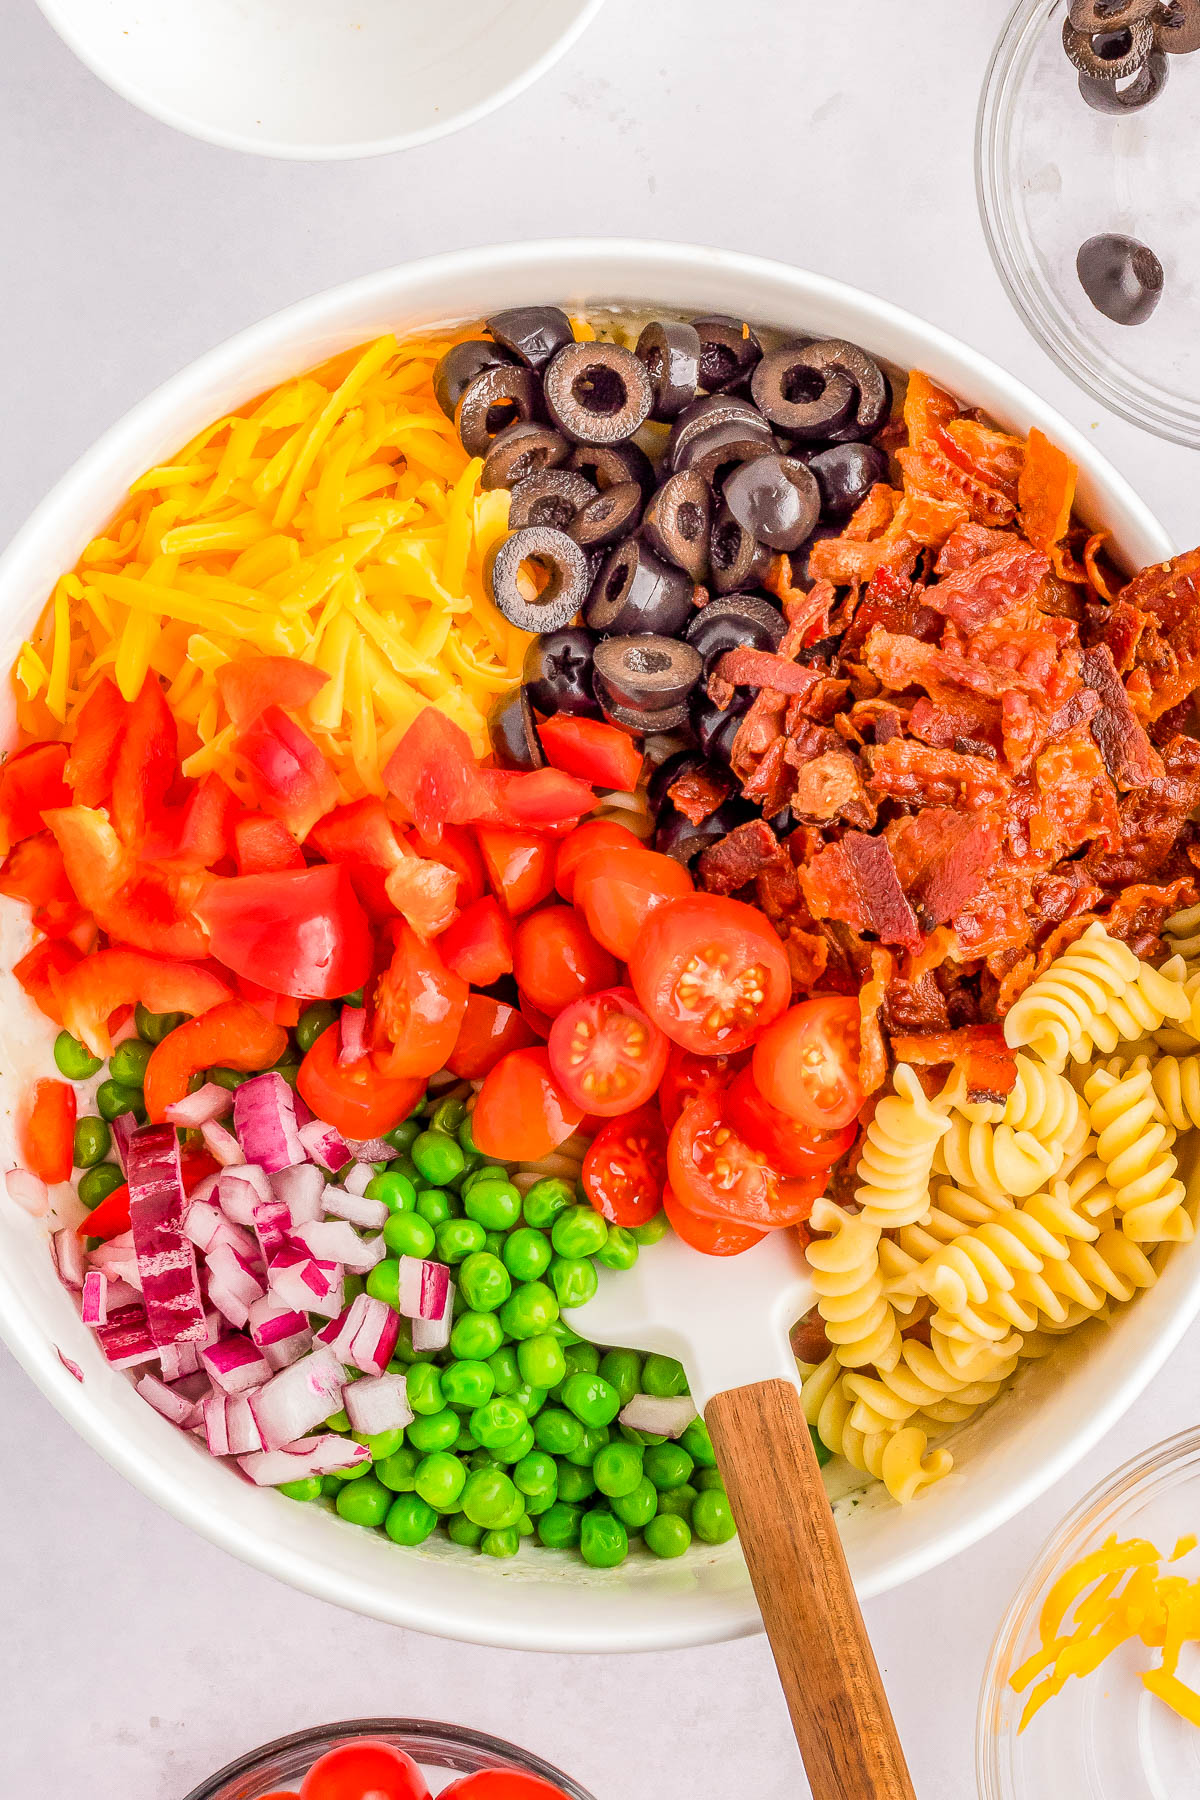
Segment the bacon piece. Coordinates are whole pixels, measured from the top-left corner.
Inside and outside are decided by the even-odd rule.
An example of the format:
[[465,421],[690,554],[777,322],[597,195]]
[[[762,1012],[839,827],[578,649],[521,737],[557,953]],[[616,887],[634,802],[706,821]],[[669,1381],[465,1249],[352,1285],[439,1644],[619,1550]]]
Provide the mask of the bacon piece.
[[681,775],[668,789],[668,796],[677,809],[693,824],[700,824],[719,808],[734,790],[732,777],[713,767],[707,766]]
[[767,651],[739,647],[724,654],[717,663],[715,673],[722,680],[736,686],[748,686],[771,690],[777,694],[807,695],[819,678],[812,668]]
[[809,552],[809,570],[812,577],[842,586],[868,581],[882,568],[899,571],[911,570],[922,548],[939,548],[957,527],[966,521],[970,509],[962,499],[949,494],[939,496],[927,487],[918,492],[906,492],[884,533],[863,543],[852,538],[848,527],[841,537],[814,542]]
[[852,692],[849,681],[834,677],[813,664],[814,671],[818,673],[818,680],[808,695],[795,698],[792,704],[800,709],[806,717],[815,722],[828,725],[847,703]]
[[787,705],[786,696],[765,688],[757,695],[744,716],[733,741],[731,756],[731,766],[736,776],[750,776],[775,741],[783,735]]
[[1028,946],[1031,930],[1025,911],[1029,884],[1027,878],[1003,866],[998,866],[988,877],[980,890],[952,922],[957,946],[951,953],[959,960],[989,957],[1014,949],[1024,951]]
[[1095,878],[1105,887],[1122,887],[1151,878],[1165,864],[1186,819],[1200,803],[1200,741],[1182,734],[1171,739],[1162,752],[1164,774],[1152,779],[1139,789],[1122,797],[1119,804],[1120,849],[1108,852],[1095,845],[1086,859]]
[[933,806],[889,824],[885,831],[904,890],[917,902],[927,923],[947,923],[978,893],[999,849],[1001,838],[1000,820],[990,814],[964,813],[953,808]]
[[845,750],[829,750],[804,763],[798,772],[790,803],[792,810],[798,817],[819,822],[828,822],[842,815],[857,824],[874,824],[875,808],[866,791],[859,762]]
[[996,701],[1011,689],[1034,693],[1040,689],[1037,681],[1012,668],[984,662],[876,627],[870,632],[864,647],[864,662],[886,688],[897,691],[920,685],[935,699],[943,698],[947,689],[956,689]]
[[727,711],[735,696],[736,690],[734,685],[723,679],[714,671],[708,678],[706,688],[707,698],[720,710]]
[[1047,553],[1064,539],[1070,526],[1078,471],[1071,459],[1035,427],[1030,431],[1017,489],[1021,528],[1030,544]]
[[858,1072],[860,1084],[865,1095],[876,1092],[883,1084],[888,1072],[888,1060],[880,1018],[885,996],[893,977],[894,959],[889,951],[877,946],[871,952],[871,977],[861,988],[859,998],[860,1015]]
[[823,935],[791,924],[784,939],[784,947],[788,958],[794,989],[805,994],[811,993],[825,973],[829,959],[829,942]]
[[1035,916],[1045,925],[1057,925],[1072,915],[1090,910],[1103,898],[1103,892],[1083,863],[1078,861],[1063,861],[1045,875],[1034,881],[1031,891],[1032,908]]
[[927,971],[915,981],[896,978],[889,982],[885,998],[884,1015],[888,1030],[893,1033],[948,1030],[951,1024],[946,999],[933,973]]
[[907,727],[913,736],[931,747],[955,750],[962,754],[984,756],[993,760],[1002,741],[1001,718],[995,702],[969,694],[963,694],[936,702],[923,696],[914,703]]
[[925,600],[930,607],[949,618],[965,632],[971,633],[1007,614],[1031,599],[1049,568],[1048,560],[1044,554],[1023,544],[1020,539],[1010,536],[1006,546],[992,552],[966,569],[950,575],[925,590]]
[[1144,958],[1155,954],[1160,947],[1163,922],[1173,913],[1196,902],[1197,886],[1195,878],[1184,876],[1165,884],[1134,884],[1128,887],[1114,900],[1104,921],[1110,934],[1129,944],[1136,954]]
[[974,807],[995,803],[1006,797],[1011,785],[1008,775],[985,757],[934,748],[906,739],[897,739],[881,746],[867,746],[862,753],[868,765],[868,786],[877,793],[896,799],[931,805],[952,805],[956,803]]
[[[1159,641],[1154,647],[1156,665],[1147,716],[1152,720],[1184,699],[1200,686],[1200,548],[1160,565],[1150,566],[1133,577],[1120,596],[1125,604],[1152,615],[1159,629]],[[1148,633],[1144,633],[1139,644],[1139,663],[1146,658]]]
[[969,523],[957,528],[946,541],[934,565],[935,573],[939,576],[949,575],[968,568],[993,552],[1008,547],[1013,541],[1011,532]]
[[923,1033],[893,1037],[892,1050],[897,1060],[918,1066],[936,1066],[949,1063],[965,1073],[968,1101],[1002,1100],[1013,1090],[1017,1073],[1014,1053],[1005,1045],[1002,1028],[993,1024],[964,1026],[947,1032]]
[[1099,699],[1100,707],[1091,721],[1091,733],[1100,750],[1107,770],[1118,788],[1124,790],[1139,787],[1164,775],[1162,759],[1152,746],[1146,732],[1134,715],[1108,645],[1100,644],[1082,653],[1080,661],[1083,680]]
[[857,932],[870,931],[883,942],[914,950],[920,948],[921,936],[915,914],[899,882],[891,852],[884,838],[849,830],[839,843],[827,846],[800,875],[800,885],[815,918],[841,920]]
[[791,741],[781,736],[773,741],[756,769],[743,782],[743,797],[759,805],[768,819],[788,804],[795,778],[788,756]]
[[1151,616],[1121,597],[1110,606],[1090,605],[1087,609],[1087,618],[1096,634],[1097,640],[1108,646],[1119,674],[1124,675],[1134,666],[1140,640],[1147,627],[1153,627]]
[[709,892],[724,895],[732,894],[772,867],[785,866],[790,876],[792,869],[791,861],[769,824],[764,819],[752,819],[741,825],[702,852],[697,863],[697,872],[704,887]]
[[1033,853],[1051,863],[1095,840],[1110,850],[1119,843],[1120,819],[1117,796],[1095,742],[1081,734],[1049,746],[1036,760],[1036,778],[1040,799],[1030,818],[1030,843]]

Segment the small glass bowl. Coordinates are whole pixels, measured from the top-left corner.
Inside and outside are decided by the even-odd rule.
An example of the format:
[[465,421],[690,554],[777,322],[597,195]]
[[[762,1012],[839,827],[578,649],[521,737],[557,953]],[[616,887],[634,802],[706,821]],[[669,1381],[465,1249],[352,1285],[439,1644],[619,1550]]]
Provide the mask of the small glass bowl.
[[[1200,446],[1200,334],[1196,330],[1197,292],[1200,285],[1200,212],[1191,201],[1190,172],[1200,154],[1200,54],[1168,56],[1169,77],[1159,97],[1142,109],[1121,115],[1102,114],[1085,103],[1061,39],[1068,0],[1021,0],[1002,34],[986,81],[978,121],[976,156],[977,187],[984,228],[998,272],[1027,327],[1068,375],[1115,412],[1162,437],[1187,445]],[[1126,234],[1150,246],[1163,264],[1166,285],[1151,319],[1138,326],[1116,325],[1095,308],[1080,285],[1075,264],[1080,245],[1098,233]]]
[[185,1800],[256,1800],[278,1789],[296,1788],[315,1761],[329,1750],[358,1738],[374,1738],[406,1752],[422,1767],[435,1794],[455,1775],[490,1770],[517,1772],[537,1777],[561,1789],[570,1800],[594,1800],[588,1791],[549,1763],[498,1738],[456,1725],[408,1719],[366,1718],[318,1726],[277,1739],[233,1761],[190,1791]]
[[[1147,1537],[1168,1557],[1179,1537],[1200,1531],[1200,1429],[1167,1440],[1093,1489],[1050,1538],[1011,1606],[994,1643],[980,1699],[976,1745],[977,1783],[981,1800],[1143,1800],[1179,1800],[1200,1794],[1200,1730],[1186,1723],[1141,1685],[1140,1673],[1158,1660],[1137,1641],[1123,1646],[1086,1679],[1073,1678],[1036,1713],[1024,1735],[1017,1732],[1029,1690],[1017,1695],[1009,1685],[1010,1676],[1039,1648],[1038,1618],[1051,1586],[1070,1566],[1111,1538]],[[1188,1685],[1200,1686],[1200,1646],[1186,1645],[1178,1672]],[[1172,1565],[1171,1573],[1195,1579],[1200,1570],[1199,1549]]]

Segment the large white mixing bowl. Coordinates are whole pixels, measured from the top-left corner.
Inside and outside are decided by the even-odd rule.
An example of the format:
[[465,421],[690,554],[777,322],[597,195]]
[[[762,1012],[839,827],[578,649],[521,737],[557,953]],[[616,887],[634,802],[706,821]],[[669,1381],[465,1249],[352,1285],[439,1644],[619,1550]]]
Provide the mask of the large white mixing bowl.
[[[0,661],[6,668],[56,579],[114,512],[131,481],[217,416],[298,371],[388,329],[403,333],[535,301],[733,313],[798,332],[847,337],[902,368],[918,367],[1017,433],[1038,425],[1081,465],[1079,505],[1084,518],[1111,531],[1117,553],[1133,568],[1168,555],[1172,547],[1154,517],[1089,443],[1043,402],[980,355],[903,311],[832,281],[744,255],[655,243],[569,241],[492,248],[430,259],[352,283],[278,314],[204,356],[153,393],[101,439],[40,506],[0,561]],[[325,1513],[249,1486],[158,1417],[104,1361],[51,1270],[42,1227],[0,1195],[0,1332],[47,1397],[93,1446],[140,1488],[217,1544],[305,1590],[381,1619],[479,1643],[569,1651],[626,1651],[690,1645],[756,1631],[761,1624],[736,1543],[669,1562],[636,1555],[617,1571],[593,1571],[566,1555],[528,1549],[512,1563],[480,1557],[445,1542],[405,1550]],[[1013,1391],[958,1437],[955,1474],[902,1511],[874,1489],[846,1509],[842,1529],[860,1595],[877,1595],[958,1553],[1029,1503],[1089,1450],[1141,1393],[1200,1309],[1199,1241],[1174,1253],[1160,1282],[1105,1328],[1085,1327],[1049,1359],[1027,1368]],[[11,1115],[23,1078],[46,1069],[52,1033],[0,968],[0,1159],[12,1164]],[[9,919],[5,966],[22,946]],[[81,1384],[63,1367],[59,1349],[84,1371]]]

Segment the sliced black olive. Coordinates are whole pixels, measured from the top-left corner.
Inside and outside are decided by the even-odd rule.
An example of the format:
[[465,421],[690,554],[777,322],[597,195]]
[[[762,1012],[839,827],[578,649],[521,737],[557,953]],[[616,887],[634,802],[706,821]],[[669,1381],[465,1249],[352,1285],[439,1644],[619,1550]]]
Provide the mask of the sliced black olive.
[[781,552],[796,549],[807,540],[817,523],[821,508],[821,496],[815,477],[801,460],[784,455],[764,455],[737,467],[726,480],[723,491],[725,502],[734,516],[758,540]]
[[707,765],[703,753],[694,747],[688,747],[670,755],[656,767],[647,784],[647,799],[651,808],[656,812],[668,802],[668,789],[683,776],[703,769]]
[[570,452],[570,443],[554,428],[531,421],[520,421],[505,429],[494,439],[485,459],[481,477],[481,486],[485,489],[511,488],[521,481],[546,469],[555,468],[565,461]]
[[713,598],[699,610],[686,632],[687,641],[697,650],[704,661],[705,673],[710,673],[715,662],[729,650],[743,647],[771,651],[777,650],[786,630],[786,621],[780,609],[762,596],[749,593],[733,593]]
[[508,525],[513,530],[529,525],[548,525],[566,532],[579,512],[596,497],[596,489],[583,476],[569,469],[554,468],[526,477],[512,488]]
[[1154,27],[1150,18],[1143,18],[1119,29],[1088,33],[1076,29],[1068,16],[1063,25],[1063,42],[1067,55],[1080,72],[1096,79],[1115,81],[1134,75],[1146,60],[1154,44]]
[[727,836],[737,826],[756,816],[756,808],[739,796],[733,796],[698,825],[693,823],[669,803],[659,811],[653,849],[688,864],[705,848]]
[[501,766],[526,771],[545,766],[546,759],[538,736],[536,722],[527,689],[521,686],[499,700],[489,716],[489,735],[494,756]]
[[1144,323],[1156,309],[1162,294],[1165,277],[1161,263],[1153,251],[1135,239],[1118,234],[1101,234],[1086,241],[1077,254],[1077,272],[1082,286],[1094,306],[1109,319],[1124,326]]
[[719,594],[725,594],[752,587],[766,574],[770,566],[772,554],[768,547],[758,542],[741,524],[727,507],[723,507],[712,525],[709,548],[711,579]]
[[1121,29],[1155,13],[1161,0],[1071,0],[1069,11],[1070,23],[1079,31],[1089,35],[1111,30]]
[[656,321],[647,325],[640,334],[635,352],[646,368],[654,395],[651,417],[660,421],[672,421],[694,400],[699,379],[701,341],[695,326],[681,321]]
[[1108,79],[1099,80],[1081,73],[1077,79],[1081,96],[1090,107],[1102,113],[1116,115],[1138,111],[1155,101],[1162,93],[1169,77],[1170,63],[1166,54],[1156,49],[1151,52],[1142,67],[1125,83]]
[[825,519],[840,521],[848,519],[866,497],[872,486],[886,478],[888,463],[884,453],[872,445],[853,442],[827,447],[807,457],[807,463],[815,478],[820,492],[822,514]]
[[649,417],[654,396],[649,374],[637,355],[620,345],[593,342],[569,344],[558,352],[547,367],[544,376],[544,395],[550,415],[568,437],[581,444],[608,445],[630,438]]
[[762,347],[756,335],[744,321],[725,315],[714,315],[694,321],[700,340],[699,385],[710,394],[729,392],[745,383],[762,354]]
[[486,320],[487,328],[496,342],[533,369],[541,370],[560,349],[574,341],[574,335],[569,318],[560,308],[549,306],[511,308]]
[[435,396],[442,411],[452,420],[465,390],[485,369],[512,364],[513,358],[501,346],[487,340],[466,340],[453,346],[440,360],[435,368],[433,380]]
[[647,508],[643,522],[644,533],[655,551],[687,572],[695,582],[704,582],[708,572],[708,546],[711,527],[712,496],[709,485],[699,470],[691,469],[674,474],[655,492]]
[[719,486],[723,473],[732,467],[777,450],[778,444],[767,426],[744,422],[714,426],[691,439],[680,452],[676,461],[676,473],[695,468],[711,486]]
[[1200,0],[1164,0],[1153,19],[1155,47],[1170,54],[1189,54],[1200,49]]
[[455,421],[463,447],[470,456],[486,456],[496,438],[514,423],[531,421],[540,411],[541,393],[538,378],[531,370],[518,365],[506,363],[486,369],[469,384],[461,396],[456,412]]
[[889,383],[880,368],[861,348],[843,340],[824,340],[786,346],[765,356],[753,373],[752,391],[755,402],[773,424],[801,439],[828,438],[852,423],[861,437],[868,437],[886,419],[891,399]]
[[591,572],[585,552],[565,533],[546,526],[530,526],[511,533],[497,548],[488,564],[487,579],[492,599],[508,622],[527,632],[553,632],[566,625],[580,609],[588,590]]
[[688,720],[688,708],[685,702],[670,708],[655,710],[625,706],[618,703],[604,701],[602,705],[603,715],[609,722],[615,724],[632,736],[642,738],[649,733],[675,731],[686,725]]
[[573,451],[568,467],[587,476],[601,492],[629,481],[637,482],[645,496],[652,491],[656,480],[654,468],[645,452],[636,443],[627,442],[606,446],[579,446]]
[[540,635],[527,647],[523,669],[523,680],[533,705],[547,717],[559,712],[596,717],[600,709],[593,693],[593,666],[594,640],[588,631],[580,627],[569,627]]
[[595,649],[594,676],[603,706],[615,704],[658,712],[684,703],[703,674],[700,654],[690,645],[672,638],[645,633],[604,639]]
[[701,693],[694,696],[690,708],[690,720],[693,731],[706,757],[729,763],[732,754],[733,742],[741,723],[738,711],[718,709]]
[[763,416],[748,400],[732,395],[712,395],[700,398],[686,408],[673,425],[667,447],[667,461],[673,469],[678,467],[678,459],[693,439],[712,428],[732,424],[755,426],[769,432],[770,428]]
[[583,620],[592,631],[605,634],[656,633],[665,637],[676,637],[692,612],[692,585],[681,570],[659,559],[642,539],[632,537],[619,545],[608,555],[586,604]]
[[640,519],[643,499],[641,487],[631,481],[610,488],[597,496],[577,516],[570,529],[571,536],[587,550],[605,547],[629,535],[636,530]]

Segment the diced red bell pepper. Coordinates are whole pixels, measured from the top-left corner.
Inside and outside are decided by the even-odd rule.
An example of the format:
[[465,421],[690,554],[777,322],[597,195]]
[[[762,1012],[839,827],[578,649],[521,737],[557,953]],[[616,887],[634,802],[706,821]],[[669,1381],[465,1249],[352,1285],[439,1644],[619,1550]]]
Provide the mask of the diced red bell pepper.
[[68,746],[57,741],[32,745],[9,758],[0,768],[0,855],[6,855],[14,845],[43,831],[42,811],[71,804],[72,796],[64,777]]
[[372,973],[373,945],[369,923],[344,866],[318,865],[304,869],[212,880],[195,905],[210,934],[212,956],[227,967],[274,992],[305,998],[336,998],[360,988]]
[[436,846],[446,824],[467,824],[493,815],[495,811],[466,733],[432,705],[421,712],[399,742],[383,773],[386,784],[422,837]]
[[158,871],[138,865],[102,811],[77,806],[49,811],[45,818],[63,853],[67,876],[78,899],[114,941],[156,954],[197,960],[207,953],[206,935],[193,910],[195,897],[208,877],[200,873]]
[[531,1047],[541,1041],[516,1009],[487,995],[472,992],[469,996],[457,1039],[446,1064],[447,1068],[461,1079],[482,1079],[504,1055],[514,1050]]
[[82,704],[76,717],[65,774],[77,805],[95,807],[105,804],[111,793],[118,755],[130,709],[112,680],[104,675]]
[[37,943],[14,964],[13,973],[21,987],[43,1014],[62,1028],[63,1022],[57,986],[71,969],[83,960],[82,953],[68,940],[47,938]]
[[306,1003],[299,998],[275,993],[242,975],[236,975],[234,980],[238,993],[257,1010],[265,1020],[290,1030],[295,1027]]
[[270,1067],[284,1054],[288,1044],[287,1030],[266,1020],[246,999],[225,1000],[170,1032],[155,1048],[146,1067],[144,1082],[145,1103],[151,1123],[162,1123],[166,1118],[166,1108],[186,1096],[192,1076],[213,1067],[226,1067],[244,1071],[256,1071]]
[[27,902],[33,909],[33,922],[36,928],[50,936],[67,936],[86,915],[78,903],[68,878],[62,853],[52,833],[44,831],[17,842],[0,867],[0,894]]
[[190,868],[213,869],[217,864],[232,858],[234,851],[233,827],[241,806],[236,796],[219,775],[210,773],[200,779],[182,804],[163,807],[149,829],[143,844],[143,855],[150,859],[176,862]]
[[297,1082],[299,1094],[318,1118],[331,1125],[346,1138],[365,1139],[383,1135],[409,1115],[425,1093],[425,1077],[401,1077],[390,1079],[380,1074],[369,1054],[344,1063],[340,1060],[341,1040],[340,1024],[335,1022],[312,1045],[300,1066]]
[[489,882],[495,894],[510,915],[515,916],[527,911],[553,892],[556,845],[553,839],[533,831],[480,825],[477,836]]
[[218,1172],[221,1165],[205,1149],[192,1145],[182,1149],[180,1157],[180,1169],[185,1195],[190,1195],[196,1186],[209,1176]]
[[250,781],[261,808],[284,822],[301,842],[321,817],[339,803],[339,789],[334,771],[316,744],[278,705],[268,705],[259,716],[235,741],[234,750]]
[[130,1197],[128,1185],[123,1184],[102,1200],[96,1208],[85,1217],[76,1228],[76,1235],[82,1239],[94,1238],[107,1241],[131,1229]]
[[434,843],[424,838],[415,830],[407,834],[406,841],[416,854],[444,864],[454,871],[459,881],[454,902],[461,910],[483,896],[487,888],[487,880],[482,857],[474,833],[468,828],[447,825],[443,828],[440,840]]
[[574,824],[597,804],[588,782],[554,768],[543,768],[527,773],[502,770],[487,770],[482,772],[493,802],[494,816],[499,823],[518,828],[525,827],[546,830]]
[[111,1050],[108,1022],[119,1007],[141,1003],[152,1013],[181,1012],[195,1016],[230,998],[229,986],[209,969],[128,949],[108,948],[76,962],[55,978],[63,1025],[86,1044],[93,1055],[107,1057]]
[[311,835],[312,843],[326,861],[364,865],[388,871],[395,867],[403,854],[393,825],[383,801],[373,796],[332,809],[314,826]]
[[260,874],[305,867],[304,855],[295,839],[282,822],[264,813],[248,813],[236,820],[233,830],[235,860],[239,875]]
[[157,675],[150,671],[146,676],[141,689],[129,708],[112,779],[111,812],[113,824],[126,845],[136,849],[144,843],[149,825],[157,822],[157,816],[178,773],[178,737],[176,724]]
[[487,987],[513,970],[513,929],[511,921],[493,897],[489,896],[476,902],[459,915],[439,937],[438,948],[447,965],[474,987]]
[[69,1180],[73,1164],[73,1137],[76,1119],[76,1099],[73,1087],[68,1083],[53,1079],[43,1079],[36,1082],[30,1107],[22,1123],[20,1138],[21,1150],[25,1165],[49,1185]]
[[644,759],[635,741],[623,731],[607,722],[560,713],[548,719],[537,729],[549,764],[598,787],[632,793],[637,789]]
[[245,729],[271,705],[291,711],[301,711],[327,683],[329,676],[307,663],[285,656],[252,656],[222,665],[216,672],[217,687],[232,723],[240,730]]

